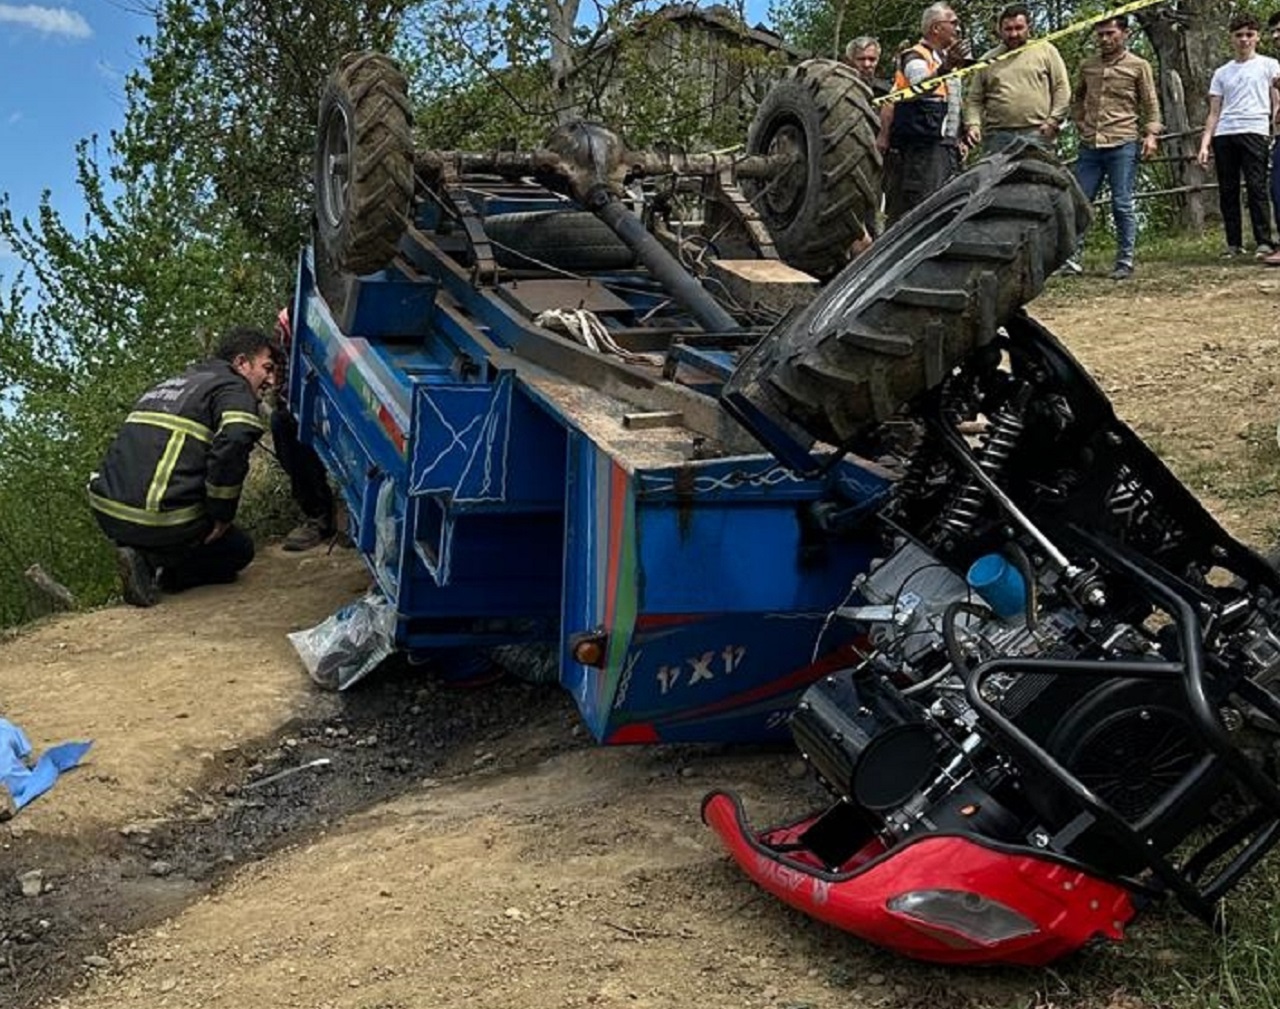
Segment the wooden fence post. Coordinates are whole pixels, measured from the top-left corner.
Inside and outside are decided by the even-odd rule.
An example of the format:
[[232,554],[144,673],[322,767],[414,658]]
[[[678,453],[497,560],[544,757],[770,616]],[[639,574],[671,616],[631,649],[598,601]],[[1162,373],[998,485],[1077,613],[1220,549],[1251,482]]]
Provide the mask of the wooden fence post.
[[1183,225],[1197,236],[1204,234],[1206,217],[1203,193],[1205,175],[1197,160],[1199,135],[1190,130],[1182,80],[1177,71],[1169,70],[1164,73],[1166,143],[1171,143],[1175,149],[1168,154],[1177,158],[1173,171],[1185,193],[1181,202]]

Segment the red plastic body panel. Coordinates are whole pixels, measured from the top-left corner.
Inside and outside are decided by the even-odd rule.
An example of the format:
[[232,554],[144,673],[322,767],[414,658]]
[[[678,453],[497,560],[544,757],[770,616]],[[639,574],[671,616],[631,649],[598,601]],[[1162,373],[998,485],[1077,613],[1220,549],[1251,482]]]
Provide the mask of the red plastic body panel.
[[[850,932],[871,943],[920,960],[956,964],[1004,963],[1041,966],[1076,950],[1096,936],[1119,941],[1135,910],[1129,891],[1071,866],[1029,853],[1000,851],[959,835],[927,835],[887,852],[875,840],[836,873],[828,872],[801,852],[778,853],[768,842],[794,841],[812,819],[757,834],[751,832],[739,801],[729,793],[713,792],[704,800],[702,814],[739,866],[761,887],[810,916]],[[958,932],[925,923],[889,909],[888,901],[906,892],[941,889],[967,891],[998,902],[1036,923],[1036,933],[986,945]]]

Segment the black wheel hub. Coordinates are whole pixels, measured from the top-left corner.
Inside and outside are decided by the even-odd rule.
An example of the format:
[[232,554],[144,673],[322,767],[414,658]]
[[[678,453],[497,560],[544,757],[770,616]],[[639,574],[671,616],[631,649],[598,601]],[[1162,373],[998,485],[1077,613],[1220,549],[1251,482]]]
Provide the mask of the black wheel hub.
[[804,133],[797,123],[782,124],[770,140],[767,150],[769,155],[786,156],[791,162],[787,168],[770,181],[763,194],[769,213],[779,219],[788,220],[796,214],[805,194],[805,169],[804,164],[805,146]]

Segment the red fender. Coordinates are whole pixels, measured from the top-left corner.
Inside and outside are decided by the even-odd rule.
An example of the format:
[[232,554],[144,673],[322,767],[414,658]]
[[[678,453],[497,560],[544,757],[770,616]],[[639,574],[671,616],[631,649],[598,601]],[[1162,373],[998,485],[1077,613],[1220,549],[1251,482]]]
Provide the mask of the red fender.
[[[1076,950],[1096,936],[1118,941],[1136,911],[1129,890],[1081,871],[1078,867],[1025,851],[1012,851],[986,845],[968,836],[929,834],[886,851],[876,838],[837,871],[827,871],[811,853],[791,849],[813,817],[756,835],[750,831],[740,800],[728,792],[712,792],[703,801],[702,816],[741,868],[760,886],[797,909],[875,944],[916,959],[943,963],[1043,965]],[[993,901],[1026,921],[1022,933],[994,940],[892,907],[890,902],[905,895],[940,892],[982,907]],[[785,856],[768,842],[788,844]]]

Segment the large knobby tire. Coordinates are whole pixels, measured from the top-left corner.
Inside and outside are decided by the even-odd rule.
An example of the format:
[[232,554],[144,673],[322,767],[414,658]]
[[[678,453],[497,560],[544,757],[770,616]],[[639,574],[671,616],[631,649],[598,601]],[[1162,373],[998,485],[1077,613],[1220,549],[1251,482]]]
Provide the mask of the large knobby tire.
[[384,268],[392,257],[411,213],[414,186],[411,109],[405,76],[388,56],[373,52],[358,52],[344,56],[322,92],[315,163],[316,217],[318,236],[332,262],[341,270],[363,275]]
[[543,265],[574,272],[627,269],[635,265],[635,254],[604,221],[588,211],[551,210],[515,212],[489,216],[484,219],[484,232],[495,243],[494,258],[500,265],[513,268],[528,268]]
[[1070,257],[1091,216],[1088,204],[1071,174],[1037,147],[1020,145],[1007,153],[988,158],[952,181],[889,228],[879,240],[825,288],[803,312],[765,337],[746,357],[724,388],[732,410],[761,435],[760,425],[732,406],[734,397],[749,401],[752,410],[787,429],[797,424],[812,437],[837,446],[849,443],[873,424],[887,420],[919,393],[938,384],[971,350],[988,342],[1016,311],[1039,294],[1049,276]]
[[863,222],[880,207],[882,157],[875,145],[879,122],[868,87],[850,67],[832,60],[812,59],[787,69],[785,76],[771,88],[759,106],[748,132],[748,154],[791,154],[799,157],[785,175],[766,181],[743,180],[743,189],[768,229],[784,262],[821,278],[832,276],[849,261],[851,245],[864,234]]

